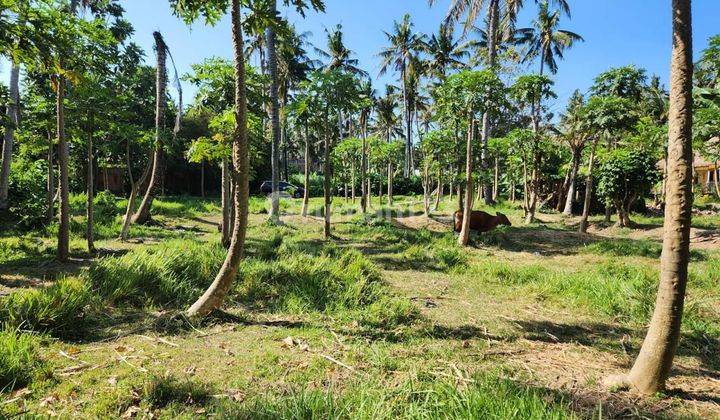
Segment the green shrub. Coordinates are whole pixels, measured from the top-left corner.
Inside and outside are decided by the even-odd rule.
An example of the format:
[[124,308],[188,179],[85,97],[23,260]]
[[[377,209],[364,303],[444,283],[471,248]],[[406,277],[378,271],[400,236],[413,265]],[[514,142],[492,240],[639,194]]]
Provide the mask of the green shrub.
[[0,264],[7,265],[17,262],[30,262],[27,260],[41,259],[52,255],[52,248],[39,239],[26,237],[14,236],[15,237],[0,238]]
[[5,325],[0,331],[0,393],[9,391],[26,386],[36,377],[40,374],[48,374],[47,363],[41,359],[38,352],[39,344],[38,338],[28,333],[21,333],[16,329]]
[[42,227],[47,221],[47,215],[46,179],[47,165],[44,160],[30,161],[23,159],[15,159],[12,163],[9,182],[9,213],[16,224],[22,231]]
[[88,308],[93,302],[93,295],[86,281],[78,278],[61,278],[48,287],[18,291],[11,294],[0,301],[0,318],[6,321],[13,326],[40,332],[46,332],[56,335],[62,335],[78,328],[82,324]]
[[155,247],[137,248],[122,256],[105,258],[93,264],[90,268],[90,277],[94,290],[111,304],[122,303],[137,305],[156,305],[180,307],[191,303],[200,296],[213,280],[221,265],[226,252],[219,244],[211,244],[184,239],[165,242]]

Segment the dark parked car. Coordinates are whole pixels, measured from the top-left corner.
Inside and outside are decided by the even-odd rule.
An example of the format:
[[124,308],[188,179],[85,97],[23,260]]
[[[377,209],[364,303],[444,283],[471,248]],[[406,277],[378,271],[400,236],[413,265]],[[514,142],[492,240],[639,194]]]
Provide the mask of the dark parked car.
[[[279,191],[281,194],[284,193],[294,198],[300,198],[304,196],[304,188],[296,186],[287,182],[281,181],[279,184]],[[260,191],[265,194],[270,194],[272,191],[272,181],[266,181],[261,184]]]

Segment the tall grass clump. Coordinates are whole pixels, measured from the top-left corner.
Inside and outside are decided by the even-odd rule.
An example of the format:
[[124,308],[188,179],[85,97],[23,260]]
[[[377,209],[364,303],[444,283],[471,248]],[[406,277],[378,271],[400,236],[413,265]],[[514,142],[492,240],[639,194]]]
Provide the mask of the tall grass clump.
[[[457,246],[456,242],[451,235],[446,235],[439,238],[434,238],[426,239],[425,236],[431,233],[426,230],[421,230],[418,236],[413,240],[421,243],[410,245],[400,254],[405,263],[419,269],[424,268],[442,271],[450,271],[454,269],[465,267],[468,261],[467,253]],[[427,232],[425,235],[421,232]]]
[[94,290],[111,304],[178,306],[185,306],[202,294],[212,281],[222,262],[226,252],[220,245],[187,240],[170,240],[154,247],[137,248],[122,256],[105,258],[93,264],[90,268],[89,274]]
[[220,417],[244,419],[341,419],[349,418],[368,419],[428,419],[432,418],[455,419],[570,419],[579,418],[569,409],[569,403],[563,401],[561,397],[549,391],[534,388],[489,374],[473,376],[471,384],[461,387],[449,381],[440,381],[432,379],[408,380],[392,388],[379,387],[375,384],[361,383],[344,390],[302,388],[288,394],[276,395],[262,394],[241,403],[227,401],[219,402],[212,411]]
[[27,333],[21,333],[15,328],[6,325],[0,329],[0,394],[14,389],[23,387],[29,384],[38,376],[48,371],[46,362],[39,356],[39,341],[37,337]]
[[239,274],[243,280],[239,282],[237,293],[238,299],[256,308],[282,312],[299,313],[320,312],[337,315],[345,315],[368,326],[376,326],[380,325],[390,328],[412,321],[418,316],[417,309],[408,302],[403,301],[392,294],[384,281],[378,268],[358,251],[352,250],[342,250],[331,247],[316,255],[310,255],[298,252],[289,252],[283,254],[275,261],[247,260],[242,266]]
[[81,326],[89,309],[91,309],[94,302],[94,297],[87,282],[83,279],[67,277],[59,279],[49,286],[37,289],[31,289],[14,292],[0,300],[0,319],[12,326],[39,332],[46,332],[55,335],[63,335],[74,331]]

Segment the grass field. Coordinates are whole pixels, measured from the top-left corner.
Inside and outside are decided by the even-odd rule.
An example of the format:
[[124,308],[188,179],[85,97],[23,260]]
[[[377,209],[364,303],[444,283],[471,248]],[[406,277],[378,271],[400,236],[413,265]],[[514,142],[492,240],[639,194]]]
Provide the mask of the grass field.
[[[445,201],[429,219],[422,215],[421,197],[398,197],[393,207],[383,207],[375,199],[370,217],[358,214],[357,205],[335,198],[332,241],[322,241],[322,219],[299,216],[299,200],[283,200],[282,226],[268,225],[266,199],[252,198],[246,257],[225,309],[201,324],[190,323],[181,313],[208,285],[225,257],[216,225],[220,220],[218,202],[187,197],[167,197],[155,202],[153,226],[133,226],[129,243],[118,242],[120,202],[97,222],[99,257],[84,253],[82,198],[77,196],[71,243],[73,259],[65,265],[54,262],[54,229],[21,234],[7,230],[0,235],[0,316],[5,324],[0,333],[0,416],[15,416],[196,418],[210,415],[235,418],[606,418],[619,417],[714,418],[720,413],[720,216],[700,215],[693,221],[691,274],[680,349],[667,394],[646,398],[603,388],[602,378],[627,370],[638,350],[654,304],[659,265],[661,218],[635,215],[639,229],[618,229],[594,219],[588,235],[576,234],[576,219],[542,212],[536,224],[522,225],[522,210],[508,202],[486,210],[507,213],[514,225],[473,238],[470,249],[460,249],[449,225],[455,202]],[[311,210],[319,213],[321,199],[312,199]]]

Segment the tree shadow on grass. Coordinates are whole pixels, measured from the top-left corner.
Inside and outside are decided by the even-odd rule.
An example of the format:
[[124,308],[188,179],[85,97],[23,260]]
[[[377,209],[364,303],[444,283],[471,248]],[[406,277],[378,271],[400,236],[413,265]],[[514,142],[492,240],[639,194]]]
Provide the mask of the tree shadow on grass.
[[622,352],[633,352],[629,338],[636,332],[626,327],[602,323],[565,324],[548,321],[516,320],[512,323],[523,331],[523,338],[534,341],[540,341],[548,343],[576,343],[603,351]]

